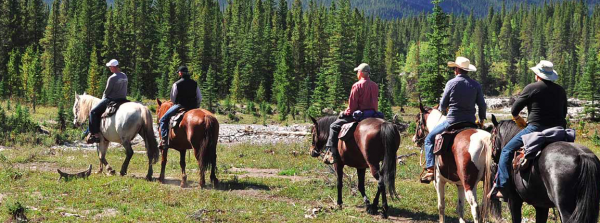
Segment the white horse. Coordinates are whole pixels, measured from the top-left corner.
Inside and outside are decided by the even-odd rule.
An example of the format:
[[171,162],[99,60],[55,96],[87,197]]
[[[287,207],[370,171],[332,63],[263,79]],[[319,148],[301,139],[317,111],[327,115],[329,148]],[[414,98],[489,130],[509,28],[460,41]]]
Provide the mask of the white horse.
[[[132,102],[128,102],[121,105],[116,113],[112,116],[107,118],[101,119],[100,131],[102,136],[97,146],[97,149],[100,162],[100,168],[98,173],[102,173],[104,166],[109,174],[114,175],[115,172],[106,160],[106,152],[110,142],[114,142],[121,143],[126,151],[126,158],[120,171],[121,176],[126,175],[130,160],[134,153],[131,142],[138,133],[144,139],[149,163],[148,169],[147,180],[152,180],[152,164],[156,163],[158,159],[159,153],[158,145],[154,133],[152,115],[149,109],[139,103]],[[74,120],[74,125],[79,126],[86,121],[90,114],[91,109],[99,103],[101,99],[85,94],[76,96],[73,108]]]
[[[456,136],[451,150],[442,155],[437,155],[435,167],[436,171],[434,184],[437,192],[438,200],[439,222],[445,222],[445,187],[446,183],[457,185],[458,195],[458,199],[457,212],[461,223],[465,222],[463,215],[465,202],[465,197],[471,208],[472,215],[475,222],[481,222],[482,216],[479,215],[477,197],[477,183],[483,179],[484,183],[488,180],[492,180],[484,177],[487,170],[486,164],[493,161],[491,155],[492,150],[489,146],[491,137],[490,133],[483,130],[477,130],[473,129],[463,131]],[[421,105],[421,112],[417,117],[417,130],[412,140],[418,144],[422,144],[426,134],[446,119],[438,109],[426,109]]]

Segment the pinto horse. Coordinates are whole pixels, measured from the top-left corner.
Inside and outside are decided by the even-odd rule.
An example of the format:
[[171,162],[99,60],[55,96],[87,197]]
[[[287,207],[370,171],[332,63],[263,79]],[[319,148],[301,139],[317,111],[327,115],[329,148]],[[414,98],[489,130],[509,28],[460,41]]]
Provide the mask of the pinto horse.
[[[354,133],[354,139],[347,141],[339,140],[338,149],[341,159],[334,166],[337,176],[337,205],[342,208],[343,166],[356,167],[358,176],[358,187],[359,191],[363,197],[368,214],[377,214],[378,210],[378,202],[380,194],[382,195],[382,217],[388,218],[388,207],[386,195],[386,188],[392,198],[398,197],[395,188],[396,162],[396,153],[400,144],[400,136],[399,132],[393,124],[382,119],[374,118],[367,118],[358,124]],[[312,131],[312,145],[310,148],[310,153],[312,157],[317,157],[323,153],[323,149],[329,136],[330,125],[336,120],[337,116],[322,117],[318,121],[311,117],[314,124]],[[375,198],[372,205],[365,193],[365,174],[366,168],[370,168],[371,174],[378,182],[378,186]],[[381,168],[379,163],[383,160],[383,167]]]
[[[581,145],[565,142],[554,142],[545,147],[528,169],[510,173],[508,199],[512,222],[521,222],[521,209],[524,201],[536,207],[536,222],[547,222],[549,208],[557,207],[562,222],[575,223],[588,223],[597,222],[600,208],[600,161],[592,151]],[[493,159],[497,164],[502,149],[520,130],[514,121],[508,120],[498,122],[492,114],[492,121],[494,125],[490,146],[494,148]],[[488,192],[492,185],[491,181],[485,187]],[[496,175],[494,170],[491,175]]]
[[[205,187],[205,172],[210,166],[211,170],[210,179],[214,187],[218,185],[218,180],[216,176],[216,160],[217,156],[216,152],[219,130],[219,123],[212,113],[203,109],[193,109],[185,113],[179,127],[175,129],[170,129],[169,140],[169,148],[172,148],[180,152],[180,165],[182,173],[181,187],[187,187],[187,175],[185,169],[186,165],[185,158],[185,152],[189,149],[193,149],[195,157],[200,168],[200,178],[199,187]],[[173,105],[171,101],[162,102],[157,98],[158,109],[157,110],[157,124],[161,118]],[[159,178],[160,182],[164,183],[165,174],[165,168],[167,161],[168,148],[162,151],[161,170]]]
[[[134,153],[131,142],[138,134],[142,137],[145,143],[148,159],[148,172],[146,176],[146,180],[152,180],[152,173],[153,175],[152,165],[157,162],[159,153],[158,144],[154,135],[154,130],[152,124],[152,114],[146,107],[139,103],[133,102],[128,102],[121,105],[115,114],[110,117],[101,120],[100,131],[102,136],[97,146],[97,149],[100,163],[98,173],[102,173],[105,167],[108,175],[109,174],[114,176],[115,172],[106,160],[106,153],[110,142],[114,142],[121,143],[125,149],[126,153],[126,157],[119,173],[123,176],[127,174],[128,166]],[[85,94],[79,95],[75,94],[75,100],[73,108],[74,120],[74,125],[79,126],[86,121],[90,114],[91,109],[99,103],[101,99]]]
[[[458,192],[458,200],[457,211],[460,222],[465,222],[464,217],[464,204],[465,197],[471,208],[472,215],[475,222],[481,222],[482,216],[479,215],[477,197],[477,183],[483,179],[484,183],[490,179],[484,177],[487,164],[492,162],[490,157],[492,150],[488,145],[491,137],[490,133],[483,130],[473,129],[467,129],[456,135],[454,142],[450,151],[441,155],[436,156],[436,171],[434,183],[437,193],[438,200],[439,222],[445,222],[445,187],[446,183],[456,184]],[[420,112],[416,118],[417,128],[413,140],[418,147],[422,146],[428,133],[440,123],[446,119],[439,110],[424,107],[420,103]]]

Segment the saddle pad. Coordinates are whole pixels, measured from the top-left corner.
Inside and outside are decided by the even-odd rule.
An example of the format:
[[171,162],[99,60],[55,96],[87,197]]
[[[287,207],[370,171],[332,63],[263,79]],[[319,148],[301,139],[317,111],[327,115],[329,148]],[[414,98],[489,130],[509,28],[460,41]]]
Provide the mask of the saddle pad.
[[188,111],[182,108],[176,113],[176,114],[171,117],[170,124],[171,128],[173,128],[174,129],[179,127],[179,125],[181,122],[185,113]]
[[344,141],[354,138],[353,134],[358,124],[358,122],[352,122],[343,125],[338,136],[338,138],[343,140]]
[[104,118],[110,117],[116,113],[121,105],[130,101],[126,99],[122,100],[117,100],[111,101],[109,102],[105,111],[102,115],[101,117]]
[[441,155],[450,150],[453,144],[455,136],[461,132],[468,129],[473,129],[469,127],[465,127],[467,128],[462,128],[444,131],[443,133],[436,135],[433,153],[436,155]]

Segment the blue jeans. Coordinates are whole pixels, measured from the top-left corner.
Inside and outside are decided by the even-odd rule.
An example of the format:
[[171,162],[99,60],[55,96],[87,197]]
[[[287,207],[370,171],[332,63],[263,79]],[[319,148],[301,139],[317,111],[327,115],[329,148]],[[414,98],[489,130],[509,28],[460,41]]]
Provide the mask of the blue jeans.
[[159,125],[161,133],[161,139],[165,141],[167,141],[168,137],[169,127],[169,123],[172,116],[176,114],[176,112],[183,106],[179,104],[174,104],[164,115],[160,120]]
[[89,132],[93,134],[101,132],[100,131],[100,126],[101,116],[105,111],[108,105],[108,104],[111,100],[107,98],[104,98],[91,110],[89,120]]
[[524,146],[521,136],[534,132],[540,132],[546,129],[546,127],[539,126],[533,125],[528,125],[528,126],[515,135],[504,147],[501,152],[498,167],[498,173],[496,181],[496,186],[499,188],[504,188],[507,186],[511,168],[511,163],[514,156],[514,151]]
[[435,157],[433,153],[433,149],[435,141],[435,137],[439,134],[440,134],[446,130],[450,124],[446,121],[444,121],[439,124],[432,130],[429,133],[426,137],[424,143],[425,148],[426,168],[431,168],[434,166],[435,162]]

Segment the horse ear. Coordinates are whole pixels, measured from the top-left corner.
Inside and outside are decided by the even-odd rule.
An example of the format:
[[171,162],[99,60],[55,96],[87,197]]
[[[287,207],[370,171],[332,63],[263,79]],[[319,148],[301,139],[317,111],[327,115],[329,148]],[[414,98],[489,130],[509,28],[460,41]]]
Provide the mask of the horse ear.
[[496,127],[497,127],[499,123],[498,122],[495,115],[493,113],[492,116],[492,122],[495,128]]
[[424,107],[423,108],[422,100],[420,96],[420,94],[418,98],[419,100],[419,106],[421,113],[426,113],[426,111]]
[[156,98],[156,101],[159,107],[162,105],[162,101],[161,103],[160,99]]
[[317,124],[317,120],[311,116],[310,117],[311,121],[313,122],[315,126],[319,125]]
[[392,120],[392,123],[398,123],[398,116],[399,115],[395,114]]
[[75,99],[78,100],[79,100],[79,96],[76,92],[75,94]]

